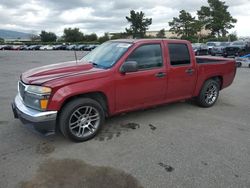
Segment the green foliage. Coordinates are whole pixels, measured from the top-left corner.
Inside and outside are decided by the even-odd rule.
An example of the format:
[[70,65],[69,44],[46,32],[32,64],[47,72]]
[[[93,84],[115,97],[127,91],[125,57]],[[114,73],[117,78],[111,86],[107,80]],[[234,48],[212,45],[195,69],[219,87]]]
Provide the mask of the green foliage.
[[112,40],[117,39],[123,39],[128,37],[128,34],[126,33],[117,33],[112,36],[111,37]]
[[171,31],[175,33],[179,36],[181,36],[185,38],[187,38],[191,36],[193,36],[197,34],[197,32],[201,30],[201,26],[200,22],[195,19],[195,17],[192,17],[190,13],[185,11],[186,10],[181,10],[179,16],[180,17],[174,17],[172,21],[170,23],[169,21],[170,31]]
[[89,35],[84,35],[84,40],[87,41],[97,41],[98,38],[96,34],[94,33],[93,33]]
[[223,36],[224,38],[228,32],[227,30],[233,28],[234,26],[233,24],[237,22],[237,20],[233,18],[229,12],[228,11],[228,6],[223,2],[219,0],[208,0],[208,2],[209,6],[202,6],[200,10],[197,11],[197,14],[200,21],[205,27],[206,29],[211,30],[211,34],[213,35],[217,34],[217,37]]
[[145,14],[141,11],[140,12],[136,12],[133,10],[131,10],[130,13],[130,17],[126,16],[126,18],[129,23],[131,23],[130,28],[126,28],[126,32],[131,35],[134,37],[132,38],[143,38],[145,35],[148,28],[152,23],[152,18],[145,18]]
[[57,38],[56,34],[51,32],[41,31],[40,38],[41,36],[41,41],[44,42],[55,42]]
[[144,38],[151,39],[158,38],[156,36],[150,35],[145,35]]
[[193,43],[195,43],[199,42],[199,39],[197,35],[194,35],[190,36],[182,36],[181,39],[183,40],[187,40]]
[[35,41],[39,42],[41,39],[41,37],[36,35],[32,35],[30,38],[32,42],[37,42]]
[[236,40],[238,40],[238,38],[236,34],[235,33],[231,33],[233,34],[230,34],[226,36],[223,37],[223,36],[218,37],[211,35],[206,36],[202,37],[199,41],[197,40],[193,42],[200,42],[205,43],[211,41],[226,42],[232,42]]
[[103,35],[105,36],[99,37],[98,41],[101,43],[105,42],[109,40],[109,35],[110,34],[106,33]]
[[83,33],[78,29],[80,28],[73,28],[75,29],[69,28],[65,28],[64,31],[63,38],[65,42],[76,42],[83,41],[84,37]]
[[237,34],[236,33],[232,33],[228,35],[229,42],[230,41],[232,42],[238,40]]
[[161,29],[157,34],[156,37],[159,38],[165,38],[165,29]]
[[0,43],[4,43],[4,39],[2,38],[0,38]]

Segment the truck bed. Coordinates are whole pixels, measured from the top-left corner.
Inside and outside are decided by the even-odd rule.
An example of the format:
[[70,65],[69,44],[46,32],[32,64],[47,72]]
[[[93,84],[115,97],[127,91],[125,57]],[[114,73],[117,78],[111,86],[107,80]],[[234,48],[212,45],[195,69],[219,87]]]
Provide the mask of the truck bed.
[[[206,56],[201,57],[197,56],[196,59],[196,60],[198,67],[198,79],[197,84],[198,88],[201,88],[204,81],[208,79],[209,78],[216,76],[220,76],[223,84],[221,85],[221,89],[222,89],[228,86],[232,83],[235,76],[236,70],[236,64],[234,59],[222,58]],[[197,95],[199,91],[197,89],[196,93]]]
[[204,57],[198,56],[196,56],[196,62],[199,64],[204,64],[219,63],[228,62],[229,59],[215,57],[205,56],[206,57],[202,56]]

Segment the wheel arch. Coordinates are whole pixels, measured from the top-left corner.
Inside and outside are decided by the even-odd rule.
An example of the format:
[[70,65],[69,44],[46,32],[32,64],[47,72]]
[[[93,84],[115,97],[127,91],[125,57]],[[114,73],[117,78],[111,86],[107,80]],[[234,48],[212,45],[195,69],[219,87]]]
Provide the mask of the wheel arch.
[[219,76],[214,76],[206,80],[203,84],[208,80],[210,79],[215,80],[219,85],[221,91],[223,84],[223,78],[220,74]]
[[212,80],[211,79],[216,81],[219,85],[219,87],[220,91],[223,87],[223,76],[219,75],[215,75],[217,76],[211,76],[207,78],[203,81],[201,85],[200,85],[196,88],[194,96],[198,96],[204,85],[208,80]]
[[56,121],[56,131],[59,131],[59,120],[62,110],[66,104],[67,104],[73,100],[79,98],[90,98],[98,102],[103,108],[105,113],[105,117],[108,117],[109,115],[109,109],[107,96],[102,92],[98,91],[94,92],[90,92],[81,94],[74,95],[69,97],[65,100],[64,101],[59,110],[58,113]]
[[98,91],[94,92],[90,92],[82,94],[78,94],[73,96],[71,96],[65,100],[64,101],[60,108],[59,113],[60,115],[60,112],[66,104],[67,104],[71,101],[78,98],[89,98],[94,100],[98,102],[103,108],[105,112],[105,114],[106,118],[109,114],[109,109],[107,96],[102,92]]
[[217,76],[213,76],[209,77],[203,81],[202,86],[201,84],[201,88],[200,91],[204,85],[208,80],[212,80],[216,81],[219,85],[220,87],[220,91],[222,89],[223,85],[223,76],[219,75],[215,75]]

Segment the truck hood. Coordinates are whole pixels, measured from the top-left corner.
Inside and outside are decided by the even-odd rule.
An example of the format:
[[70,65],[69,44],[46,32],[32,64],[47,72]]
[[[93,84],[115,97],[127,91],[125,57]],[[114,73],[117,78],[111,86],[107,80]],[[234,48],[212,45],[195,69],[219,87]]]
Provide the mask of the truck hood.
[[96,68],[90,63],[84,62],[80,62],[76,63],[75,61],[69,61],[71,62],[67,62],[49,65],[36,68],[35,68],[23,73],[21,76],[21,79],[24,83],[29,84],[42,85],[43,83],[51,81],[57,79],[71,76],[75,76],[81,74],[88,74],[104,70],[102,69]]

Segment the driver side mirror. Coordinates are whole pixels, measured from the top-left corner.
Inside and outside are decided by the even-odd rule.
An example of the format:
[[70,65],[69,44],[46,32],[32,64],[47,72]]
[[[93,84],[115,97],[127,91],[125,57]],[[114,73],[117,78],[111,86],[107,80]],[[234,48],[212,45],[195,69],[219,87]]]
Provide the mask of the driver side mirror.
[[130,72],[134,72],[138,71],[138,63],[135,61],[126,61],[120,68],[120,72],[124,74]]

